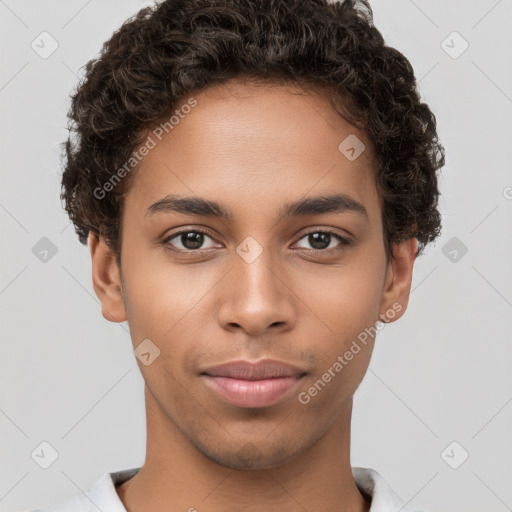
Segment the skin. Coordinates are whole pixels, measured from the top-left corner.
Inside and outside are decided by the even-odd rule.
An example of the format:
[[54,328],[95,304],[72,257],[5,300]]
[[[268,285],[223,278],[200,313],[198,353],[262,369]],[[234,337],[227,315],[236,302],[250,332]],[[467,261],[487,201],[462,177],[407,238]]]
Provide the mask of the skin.
[[[353,395],[368,368],[375,339],[370,336],[367,344],[307,405],[299,402],[297,393],[307,391],[350,346],[360,333],[395,308],[394,322],[405,312],[409,297],[416,246],[415,238],[394,246],[394,257],[387,263],[385,255],[380,200],[374,180],[375,159],[366,136],[335,113],[326,94],[306,92],[294,85],[258,85],[234,81],[204,90],[193,97],[199,102],[141,161],[125,199],[122,221],[121,270],[102,236],[89,235],[94,289],[102,304],[102,314],[108,321],[129,323],[134,349],[147,337],[160,349],[160,355],[148,367],[136,359],[145,382],[147,422],[146,461],[138,474],[115,489],[128,512],[198,509],[213,512],[236,510],[331,511],[368,512],[370,504],[356,486],[350,467],[350,427]],[[238,407],[224,401],[207,386],[199,373],[206,367],[240,359],[260,360],[270,358],[288,362],[308,372],[292,396],[270,407],[254,409]],[[346,194],[364,205],[369,217],[350,211],[277,219],[277,213],[285,202],[334,192]],[[235,213],[232,220],[169,212],[145,217],[146,208],[169,193],[215,200]],[[165,239],[185,228],[208,230],[198,254],[186,257],[182,238]],[[360,157],[350,162],[337,147],[350,134],[355,134],[367,147]],[[351,246],[342,246],[334,236],[327,242],[329,249],[316,249],[307,234],[329,230],[351,239]],[[264,251],[249,264],[235,250],[250,235]]]

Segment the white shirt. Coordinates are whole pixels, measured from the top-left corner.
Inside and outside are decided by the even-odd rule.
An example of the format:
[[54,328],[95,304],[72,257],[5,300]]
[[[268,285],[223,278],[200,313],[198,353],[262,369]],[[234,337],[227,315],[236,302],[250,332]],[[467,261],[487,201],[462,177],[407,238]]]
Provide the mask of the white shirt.
[[[53,505],[47,506],[32,512],[99,512],[127,512],[114,487],[120,485],[138,472],[141,467],[136,467],[115,472],[106,473],[84,494],[79,495]],[[421,510],[415,510],[405,505],[403,501],[397,496],[379,473],[371,468],[351,467],[357,485],[361,492],[371,498],[370,512],[426,512]]]

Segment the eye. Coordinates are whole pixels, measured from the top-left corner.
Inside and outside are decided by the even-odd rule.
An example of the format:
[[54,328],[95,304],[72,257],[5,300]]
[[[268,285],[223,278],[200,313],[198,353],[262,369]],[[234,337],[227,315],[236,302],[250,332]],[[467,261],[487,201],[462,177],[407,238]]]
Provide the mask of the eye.
[[[178,250],[187,252],[201,249],[204,242],[205,236],[211,239],[213,238],[204,231],[196,229],[193,230],[183,231],[174,234],[163,241],[163,245],[169,245],[173,246]],[[178,240],[171,244],[170,241],[176,239]],[[206,247],[206,249],[213,248],[211,247]]]
[[[170,245],[172,250],[184,252],[190,252],[202,249],[210,249],[215,247],[215,244],[208,247],[203,247],[206,237],[213,241],[213,238],[205,231],[199,229],[181,231],[170,236],[163,240],[163,245]],[[307,233],[301,237],[299,241],[305,239],[311,244],[313,251],[323,251],[333,249],[340,249],[351,244],[350,240],[334,232],[328,230],[324,231],[317,230]],[[338,247],[334,244],[338,240]],[[299,248],[308,248],[299,246]]]
[[[313,250],[317,250],[322,251],[328,249],[341,249],[345,246],[350,245],[350,240],[335,233],[331,231],[311,231],[302,237],[300,240],[307,239],[307,242],[311,244]],[[339,243],[338,247],[331,245],[336,242],[336,239]]]

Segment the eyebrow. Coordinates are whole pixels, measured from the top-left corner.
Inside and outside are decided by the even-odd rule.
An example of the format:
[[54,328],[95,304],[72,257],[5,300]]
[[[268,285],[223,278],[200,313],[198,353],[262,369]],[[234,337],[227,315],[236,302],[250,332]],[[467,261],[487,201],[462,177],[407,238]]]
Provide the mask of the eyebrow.
[[[292,217],[333,213],[354,212],[368,219],[368,213],[364,205],[344,194],[336,194],[325,196],[309,197],[293,202],[285,203],[278,213],[278,221],[286,217]],[[215,201],[196,197],[185,197],[170,194],[150,205],[146,210],[145,217],[149,217],[159,212],[174,212],[201,216],[214,217],[230,220],[234,218],[233,212]]]

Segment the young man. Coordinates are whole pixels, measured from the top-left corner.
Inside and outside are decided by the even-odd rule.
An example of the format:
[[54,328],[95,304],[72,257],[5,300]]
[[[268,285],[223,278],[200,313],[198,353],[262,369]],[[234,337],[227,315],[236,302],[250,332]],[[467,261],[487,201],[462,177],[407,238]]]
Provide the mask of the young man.
[[44,512],[71,511],[134,512],[262,510],[344,512],[410,511],[375,470],[350,465],[350,430],[353,395],[368,369],[378,326],[398,319],[407,309],[414,259],[440,232],[437,173],[444,163],[444,151],[437,139],[435,117],[419,97],[412,67],[402,54],[385,45],[366,2],[331,3],[321,0],[167,0],[127,21],[105,45],[99,58],[87,63],[86,76],[73,97],[70,113],[73,131],[67,143],[62,198],[82,243],[89,242],[94,288],[107,321],[128,322],[138,364],[144,378],[147,419],[147,450],[144,466],[106,474],[86,494],[47,508]]

